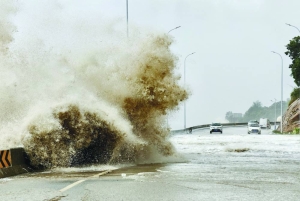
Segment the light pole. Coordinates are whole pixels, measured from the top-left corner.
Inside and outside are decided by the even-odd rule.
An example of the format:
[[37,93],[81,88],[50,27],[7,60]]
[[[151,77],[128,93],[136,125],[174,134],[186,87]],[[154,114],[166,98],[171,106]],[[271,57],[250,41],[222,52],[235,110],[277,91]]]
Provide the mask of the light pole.
[[[182,26],[178,26],[168,31],[168,34],[172,31],[181,27]],[[168,113],[167,115],[167,120],[166,121],[168,127]]]
[[[186,84],[185,80],[186,74],[185,66],[187,57],[195,53],[196,52],[194,52],[189,54],[185,57],[184,64],[184,87],[186,86],[185,82]],[[184,129],[186,129],[186,102],[184,102]]]
[[180,28],[182,26],[178,26],[174,28],[167,32],[169,33],[174,30]]
[[276,108],[276,104],[277,100],[274,98],[275,101],[271,100],[273,103],[274,101],[275,107],[275,117],[274,126],[274,130],[276,130],[277,120]]
[[126,0],[126,9],[127,23],[127,39],[128,37],[128,0]]
[[282,113],[283,115],[283,105],[282,107],[283,101],[283,61],[282,56],[278,53],[274,51],[271,52],[274,53],[280,56],[281,60],[281,127],[280,125],[281,132],[281,134],[283,129],[282,127],[283,117]]

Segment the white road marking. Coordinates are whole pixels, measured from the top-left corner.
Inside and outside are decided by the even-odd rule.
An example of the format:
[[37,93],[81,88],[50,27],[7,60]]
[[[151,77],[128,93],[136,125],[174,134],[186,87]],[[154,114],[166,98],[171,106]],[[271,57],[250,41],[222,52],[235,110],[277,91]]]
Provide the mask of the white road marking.
[[[87,180],[80,180],[78,181],[73,183],[60,190],[59,191],[59,192],[63,192],[68,190],[73,187]],[[90,178],[99,177],[108,173],[112,171],[111,170],[107,170],[107,171],[102,172],[98,174],[94,175],[90,177],[87,178]]]
[[63,192],[81,183],[87,180],[80,180],[76,182],[70,185],[69,185],[66,187],[58,191]]

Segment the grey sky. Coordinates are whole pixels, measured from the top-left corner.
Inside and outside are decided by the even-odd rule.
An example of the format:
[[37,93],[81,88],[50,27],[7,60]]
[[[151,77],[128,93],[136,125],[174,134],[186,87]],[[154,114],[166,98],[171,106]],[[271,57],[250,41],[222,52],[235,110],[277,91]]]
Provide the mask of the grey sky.
[[[187,127],[191,126],[225,120],[225,112],[230,111],[240,113],[244,113],[256,100],[260,100],[265,107],[272,104],[271,99],[280,100],[281,61],[279,56],[270,52],[275,51],[282,55],[284,67],[283,96],[284,100],[288,99],[294,85],[288,66],[292,61],[284,54],[286,50],[285,45],[294,37],[300,33],[295,29],[284,24],[289,23],[300,28],[299,13],[300,0],[294,0],[175,0],[155,0],[149,1],[129,0],[129,32],[130,40],[134,40],[134,36],[130,35],[132,30],[137,30],[142,34],[147,34],[148,31],[167,32],[177,26],[183,26],[179,29],[175,30],[170,33],[174,38],[175,42],[171,47],[173,52],[178,56],[178,74],[183,74],[184,58],[193,51],[197,53],[187,58],[186,66],[186,82],[192,94],[187,102]],[[79,2],[69,1],[60,2],[67,7],[65,16],[55,16],[67,18],[70,13],[76,13],[86,18],[91,18],[96,27],[98,15],[100,25],[102,20],[121,23],[118,29],[126,35],[126,0],[108,0],[102,1],[88,0]],[[183,128],[183,105],[181,105],[179,111],[170,115],[169,120],[172,129],[178,129]],[[48,7],[60,6],[53,3],[49,4],[37,1],[30,1],[35,3],[27,4],[43,7],[39,14],[38,9],[24,6],[27,11],[35,10],[36,17],[41,14],[54,17],[55,13],[45,13]],[[16,20],[19,27],[27,25],[26,14],[21,12],[20,17]]]

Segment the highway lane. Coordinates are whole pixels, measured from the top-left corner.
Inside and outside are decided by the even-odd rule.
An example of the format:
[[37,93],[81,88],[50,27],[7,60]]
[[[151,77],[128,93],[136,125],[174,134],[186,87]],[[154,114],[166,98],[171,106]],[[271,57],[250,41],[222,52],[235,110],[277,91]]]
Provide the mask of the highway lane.
[[[179,154],[169,159],[168,163],[133,166],[94,166],[82,168],[70,168],[38,173],[30,173],[0,180],[0,186],[1,200],[124,200],[293,200],[297,200],[300,196],[300,135],[275,135],[269,130],[262,130],[262,135],[254,134],[247,135],[247,127],[227,127],[222,134],[216,133],[210,134],[208,129],[194,130],[192,134],[180,133],[169,137]],[[104,170],[111,170],[107,174]]]

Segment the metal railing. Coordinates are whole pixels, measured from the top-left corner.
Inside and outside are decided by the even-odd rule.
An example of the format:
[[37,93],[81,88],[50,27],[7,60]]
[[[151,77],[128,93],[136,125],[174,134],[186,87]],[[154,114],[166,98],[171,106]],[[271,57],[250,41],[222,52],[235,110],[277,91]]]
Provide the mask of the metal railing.
[[[193,130],[208,128],[209,128],[211,124],[202,124],[204,125],[193,126],[185,129],[173,130],[171,132],[172,134],[185,132],[188,133],[192,133]],[[248,122],[244,122],[242,123],[222,123],[220,124],[224,127],[228,127],[243,126],[247,126],[248,124]],[[275,123],[275,122],[270,122],[271,125],[274,125]],[[280,124],[280,122],[276,122],[276,124],[276,125]]]

